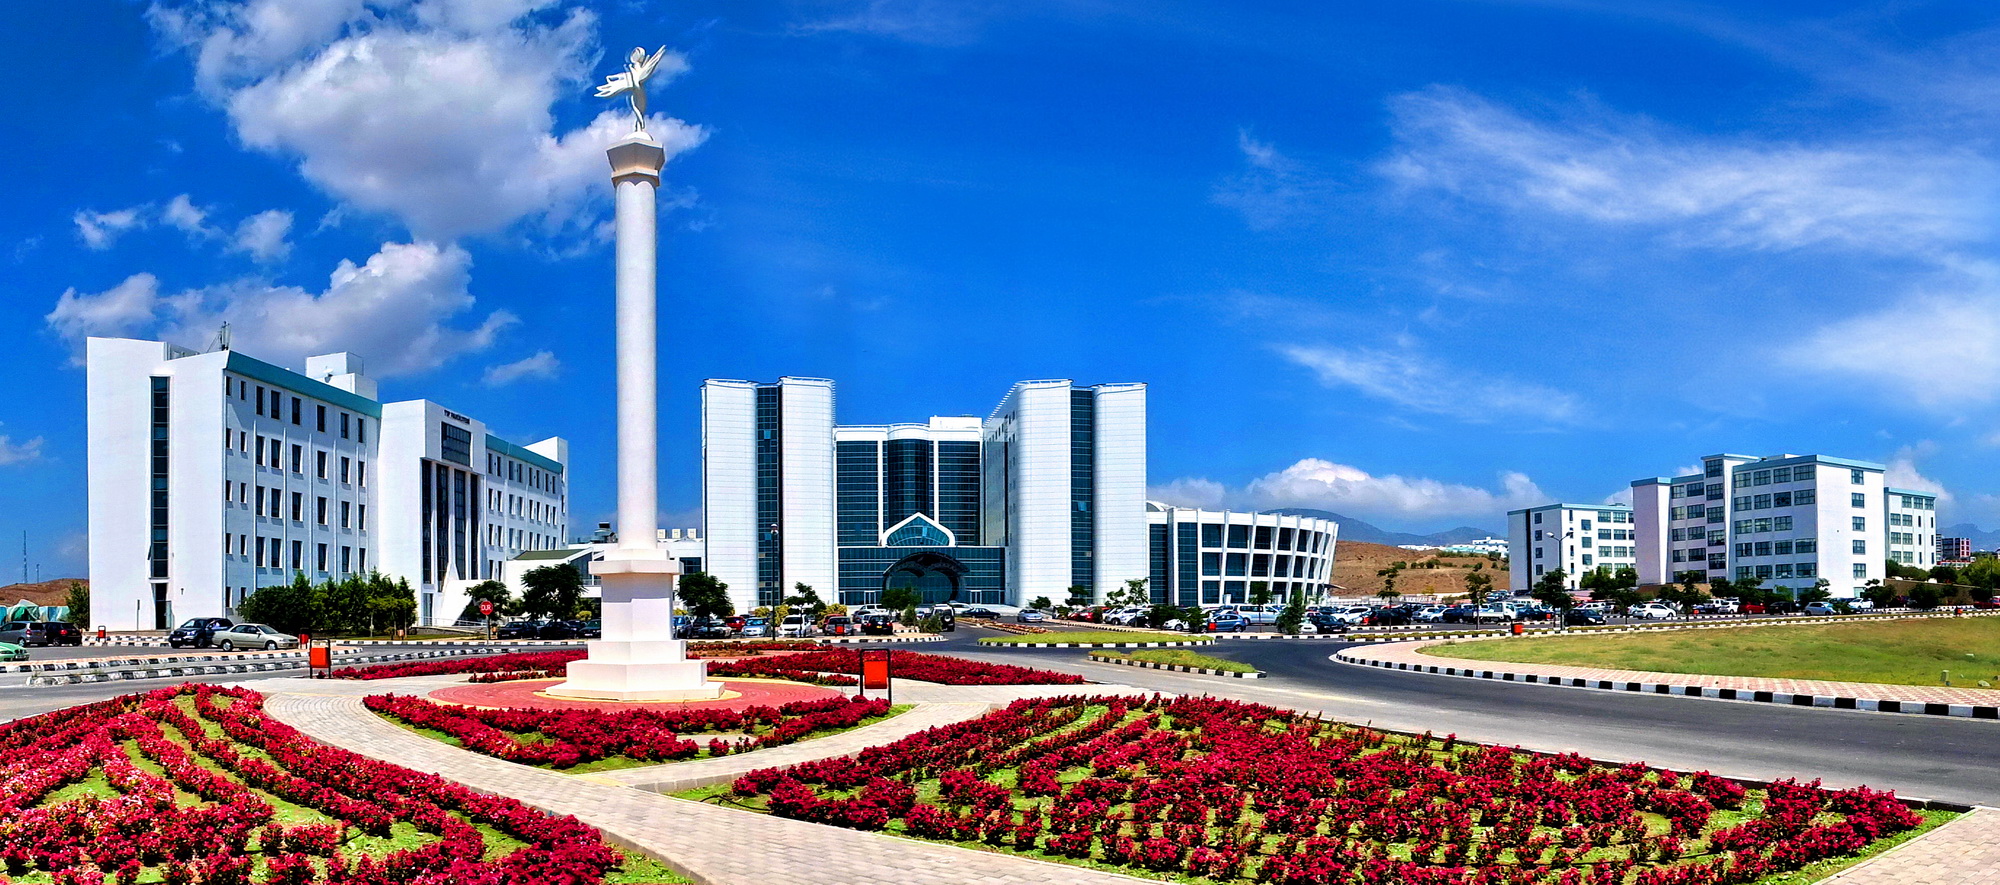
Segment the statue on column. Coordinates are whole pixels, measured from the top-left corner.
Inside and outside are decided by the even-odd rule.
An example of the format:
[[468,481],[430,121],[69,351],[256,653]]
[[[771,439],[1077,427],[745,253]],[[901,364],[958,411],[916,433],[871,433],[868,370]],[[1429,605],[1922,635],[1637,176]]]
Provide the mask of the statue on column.
[[644,82],[653,75],[665,52],[664,45],[649,56],[642,47],[633,49],[625,66],[625,72],[607,76],[606,82],[598,87],[595,96],[601,98],[613,98],[622,94],[627,95],[635,118],[635,132],[645,133],[647,104]]

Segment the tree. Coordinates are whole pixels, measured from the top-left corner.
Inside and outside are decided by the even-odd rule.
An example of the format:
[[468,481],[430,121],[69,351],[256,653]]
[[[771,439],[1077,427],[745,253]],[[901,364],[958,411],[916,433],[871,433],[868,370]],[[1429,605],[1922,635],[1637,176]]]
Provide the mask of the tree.
[[1575,600],[1566,587],[1566,575],[1560,568],[1546,572],[1531,589],[1531,595],[1537,600],[1551,607],[1565,612],[1575,606]]
[[364,582],[368,592],[368,608],[372,621],[382,624],[386,628],[405,629],[412,626],[418,609],[415,591],[406,579],[399,578],[393,582],[376,572]]
[[1492,579],[1490,575],[1483,572],[1476,571],[1465,576],[1464,583],[1468,602],[1472,605],[1477,606],[1483,605],[1492,585]]
[[1145,606],[1150,603],[1150,594],[1147,588],[1147,578],[1137,578],[1128,580],[1106,597],[1105,604],[1114,607]]
[[1035,609],[1047,611],[1054,608],[1052,601],[1046,596],[1040,596],[1031,601],[1030,607]]
[[729,596],[727,585],[712,575],[704,572],[693,572],[682,576],[679,581],[678,596],[681,603],[694,618],[718,618],[727,617],[735,613],[732,601]]
[[1252,605],[1261,606],[1269,604],[1274,598],[1268,581],[1252,581],[1249,585],[1249,596],[1248,600]]
[[914,627],[918,625],[919,620],[916,607],[913,603],[903,608],[899,620],[902,625]]
[[[1951,566],[1945,565],[1938,565],[1929,570],[1926,575],[1931,580],[1946,584],[1959,584],[1959,570]],[[1978,562],[1967,568],[1968,575],[1978,567]],[[1974,586],[1979,586],[1975,581]],[[1989,575],[1992,570],[1988,570]]]
[[1796,600],[1803,605],[1826,600],[1831,596],[1829,588],[1831,584],[1826,578],[1820,578],[1810,587],[1799,589],[1796,594]]
[[898,611],[915,606],[920,598],[918,592],[913,588],[902,586],[888,588],[882,591],[879,598],[879,604],[890,610]]
[[1073,585],[1067,588],[1067,604],[1073,607],[1084,607],[1090,605],[1090,595],[1088,589],[1080,585]]
[[[782,603],[789,607],[801,609],[803,613],[809,616],[816,616],[826,605],[811,586],[802,582],[795,582],[794,594],[783,599]],[[912,600],[915,600],[915,591],[911,590]],[[885,607],[895,608],[885,603]],[[910,588],[899,588],[907,590]]]
[[582,574],[572,565],[565,563],[557,565],[540,567],[527,572],[521,577],[525,588],[522,605],[524,612],[532,616],[547,614],[560,619],[573,618],[583,589]]
[[1936,586],[1928,583],[1914,585],[1909,594],[1911,607],[1920,610],[1928,610],[1936,608],[1942,598]]
[[316,632],[324,609],[321,588],[315,585],[301,572],[289,583],[264,587],[255,591],[238,606],[238,615],[245,622],[265,624],[286,633],[296,634]]
[[1280,634],[1297,635],[1301,630],[1305,614],[1304,593],[1294,593],[1276,618],[1275,627]]
[[485,616],[480,613],[480,604],[483,600],[492,602],[494,614],[505,614],[508,607],[513,603],[511,591],[502,581],[488,580],[475,585],[468,590],[468,602],[459,617],[465,620],[483,620]]
[[91,619],[90,598],[88,589],[82,582],[70,582],[64,605],[69,609],[69,620],[80,629],[87,629]]

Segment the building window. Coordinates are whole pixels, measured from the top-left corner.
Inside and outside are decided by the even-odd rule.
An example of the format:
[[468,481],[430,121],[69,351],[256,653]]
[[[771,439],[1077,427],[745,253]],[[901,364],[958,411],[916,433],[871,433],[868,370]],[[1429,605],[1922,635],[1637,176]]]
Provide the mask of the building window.
[[316,506],[316,523],[322,526],[327,525],[328,513],[328,499],[323,496],[318,496]]
[[1867,565],[1863,563],[1855,563],[1853,566],[1853,577],[1857,579],[1865,579],[1867,576]]
[[339,482],[347,485],[350,481],[351,465],[352,459],[347,457],[341,457],[339,463]]
[[300,398],[296,397],[291,397],[291,423],[297,425],[301,425],[301,412],[302,408]]
[[316,553],[316,570],[323,573],[327,571],[328,545],[324,543],[318,543]]
[[1866,548],[1866,540],[1857,539],[1852,542],[1852,553],[1858,555],[1865,555],[1867,551]]
[[1857,516],[1852,518],[1852,528],[1856,531],[1866,531],[1866,517]]
[[1246,525],[1228,525],[1227,530],[1227,546],[1231,548],[1244,549],[1248,548],[1250,536],[1250,527]]
[[1235,577],[1240,576],[1246,576],[1247,566],[1247,555],[1240,553],[1228,553],[1225,559],[1225,576]]
[[357,507],[357,516],[356,521],[357,527],[362,531],[367,531],[366,508],[367,504],[359,504]]
[[343,501],[340,504],[340,528],[351,528],[351,502]]
[[1854,508],[1866,508],[1866,497],[1864,493],[1851,493],[1851,503]]
[[342,546],[340,549],[340,572],[344,574],[351,573],[352,548],[348,546]]
[[290,511],[290,517],[293,522],[300,522],[303,518],[303,495],[299,492],[291,492]]
[[[318,432],[324,433],[327,429],[327,407],[324,405],[316,405],[316,427]],[[321,571],[325,571],[322,566]]]
[[303,446],[294,443],[290,448],[290,468],[292,473],[297,474],[303,474]]
[[340,415],[340,435],[342,439],[350,439],[350,414],[343,412]]
[[1793,492],[1793,503],[1800,506],[1807,505],[1811,505],[1816,503],[1816,490],[1810,489],[1803,489]]
[[1202,524],[1201,529],[1201,546],[1205,548],[1219,548],[1223,546],[1222,539],[1222,526],[1218,524]]
[[1537,512],[1533,514],[1533,523],[1538,525],[1542,523],[1543,519],[1543,515],[1541,512]]
[[1865,470],[1857,469],[1851,469],[1850,474],[1851,484],[1861,485],[1865,484],[1866,478]]
[[290,560],[290,568],[295,571],[302,567],[303,559],[303,541],[297,540],[291,541]]

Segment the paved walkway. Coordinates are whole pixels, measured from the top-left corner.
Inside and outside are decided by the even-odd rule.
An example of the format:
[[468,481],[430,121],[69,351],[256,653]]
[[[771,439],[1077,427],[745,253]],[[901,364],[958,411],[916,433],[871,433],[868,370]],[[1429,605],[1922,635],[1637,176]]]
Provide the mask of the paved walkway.
[[[508,796],[547,812],[571,815],[605,833],[608,841],[657,858],[701,885],[821,885],[825,883],[884,883],[888,885],[1133,885],[1147,880],[1025,858],[842,829],[687,801],[627,787],[594,775],[570,776],[490,758],[416,735],[365,710],[360,699],[368,694],[428,689],[413,678],[339,685],[323,680],[288,687],[262,681],[267,713],[320,741],[387,762],[444,776],[479,790]],[[1017,697],[1075,693],[1144,693],[1122,685],[955,688],[898,683],[897,701],[927,703],[931,697],[953,699],[939,715],[976,714]],[[757,767],[801,761],[815,748],[833,756],[852,751],[830,738],[718,760]],[[889,725],[917,714],[917,710],[875,726]]]
[[1919,838],[1821,881],[1818,885],[2000,885],[2000,842],[1993,838],[1994,831],[2000,828],[2000,809],[1980,808]]
[[[1342,649],[1334,657],[1347,662],[1461,675],[1495,679],[1676,694],[1681,691],[1625,687],[1629,684],[1699,690],[1692,695],[1741,700],[1774,700],[1780,703],[1901,712],[1926,712],[1926,707],[1953,708],[1948,715],[1978,715],[2000,706],[2000,690],[1735,676],[1719,676],[1665,672],[1621,670],[1536,663],[1497,662],[1426,654],[1420,650],[1449,640],[1418,641]],[[1759,693],[1776,697],[1753,697]]]

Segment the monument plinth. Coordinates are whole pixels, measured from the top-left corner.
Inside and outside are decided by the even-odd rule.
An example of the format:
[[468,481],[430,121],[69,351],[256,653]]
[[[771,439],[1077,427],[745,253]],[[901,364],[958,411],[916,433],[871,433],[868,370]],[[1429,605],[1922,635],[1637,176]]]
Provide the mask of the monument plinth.
[[565,681],[546,690],[548,694],[568,697],[628,701],[713,699],[723,693],[721,684],[707,682],[704,662],[687,660],[684,641],[672,637],[674,593],[680,570],[657,539],[657,191],[665,158],[664,148],[644,131],[644,82],[662,56],[635,49],[625,73],[611,77],[598,96],[630,95],[637,129],[607,149],[615,195],[616,343],[618,442],[618,546],[591,567],[601,584],[603,639],[587,642],[588,658],[570,663]]

